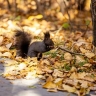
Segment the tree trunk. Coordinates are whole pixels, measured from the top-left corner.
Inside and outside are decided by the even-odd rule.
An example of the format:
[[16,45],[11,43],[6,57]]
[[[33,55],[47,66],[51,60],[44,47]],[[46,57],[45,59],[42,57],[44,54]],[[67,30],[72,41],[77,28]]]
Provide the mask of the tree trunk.
[[9,0],[5,0],[7,1],[8,8],[10,11],[11,6]]
[[96,54],[96,0],[91,0],[91,10],[92,18],[93,30],[93,39],[94,51]]

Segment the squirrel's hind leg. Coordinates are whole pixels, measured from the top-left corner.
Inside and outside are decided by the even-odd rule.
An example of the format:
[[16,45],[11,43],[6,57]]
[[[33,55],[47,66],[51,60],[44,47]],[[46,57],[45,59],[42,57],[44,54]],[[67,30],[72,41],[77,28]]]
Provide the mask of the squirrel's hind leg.
[[38,53],[37,60],[39,61],[42,57],[42,53]]

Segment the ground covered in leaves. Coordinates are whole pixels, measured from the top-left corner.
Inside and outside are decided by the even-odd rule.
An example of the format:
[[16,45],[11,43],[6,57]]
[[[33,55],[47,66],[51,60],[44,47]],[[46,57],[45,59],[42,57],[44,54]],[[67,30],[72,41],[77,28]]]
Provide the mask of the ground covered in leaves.
[[[88,93],[89,93],[91,89],[96,91],[96,56],[93,52],[94,49],[92,43],[92,31],[88,31],[85,36],[83,36],[83,32],[79,31],[76,31],[64,30],[64,28],[68,28],[70,29],[68,24],[64,23],[62,27],[63,18],[61,21],[59,20],[55,22],[51,21],[44,20],[42,15],[30,16],[25,16],[27,17],[20,15],[23,17],[17,16],[15,19],[11,18],[12,15],[10,13],[6,14],[6,12],[7,11],[2,10],[1,12],[2,20],[0,20],[0,63],[4,64],[5,69],[4,70],[4,74],[2,74],[2,76],[8,79],[14,80],[15,79],[25,78],[27,79],[38,78],[42,79],[46,82],[42,84],[41,84],[43,88],[47,88],[48,91],[53,92],[57,92],[58,90],[62,91],[66,91],[78,94],[78,96],[83,96]],[[43,40],[43,33],[50,30],[56,30],[54,31],[50,31],[51,37],[55,44],[55,48],[52,50],[43,54],[43,58],[39,61],[37,61],[37,58],[29,58],[29,57],[25,59],[16,56],[16,49],[13,47],[14,43],[14,34],[16,29],[21,29],[30,33],[33,37],[32,42],[35,40]],[[5,14],[4,18],[2,14]]]

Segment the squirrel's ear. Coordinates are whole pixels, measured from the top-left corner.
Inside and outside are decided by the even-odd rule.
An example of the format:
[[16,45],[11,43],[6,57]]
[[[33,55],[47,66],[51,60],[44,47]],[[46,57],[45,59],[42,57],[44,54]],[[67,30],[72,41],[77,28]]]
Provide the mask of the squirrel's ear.
[[44,38],[50,38],[50,36],[49,32],[47,32],[44,34]]

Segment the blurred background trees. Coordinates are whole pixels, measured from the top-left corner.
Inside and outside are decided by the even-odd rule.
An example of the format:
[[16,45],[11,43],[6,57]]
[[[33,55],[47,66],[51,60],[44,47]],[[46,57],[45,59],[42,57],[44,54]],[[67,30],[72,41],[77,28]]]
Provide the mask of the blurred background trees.
[[[0,0],[0,3],[1,7],[6,8],[8,8],[10,10],[16,9],[13,11],[19,10],[20,11],[21,10],[29,12],[30,11],[36,11],[36,10],[40,13],[41,13],[49,9],[56,9],[60,8],[60,11],[64,14],[66,12],[66,8],[71,9],[85,10],[88,11],[90,10],[90,1],[92,0],[25,0],[27,1],[23,0]],[[66,7],[64,3],[64,1],[66,3]],[[6,4],[7,2],[7,6]]]
[[[19,16],[27,16],[27,17],[31,16],[35,16],[39,14],[41,14],[43,17],[43,19],[55,21],[59,21],[60,25],[64,23],[64,22],[68,22],[73,27],[72,29],[78,30],[78,29],[83,31],[89,28],[89,29],[92,28],[92,23],[88,24],[89,21],[91,21],[90,4],[91,0],[0,0],[0,17],[3,17],[4,19],[4,16],[7,17],[3,14],[12,13],[12,15],[16,17]],[[87,25],[89,26],[86,26]]]

